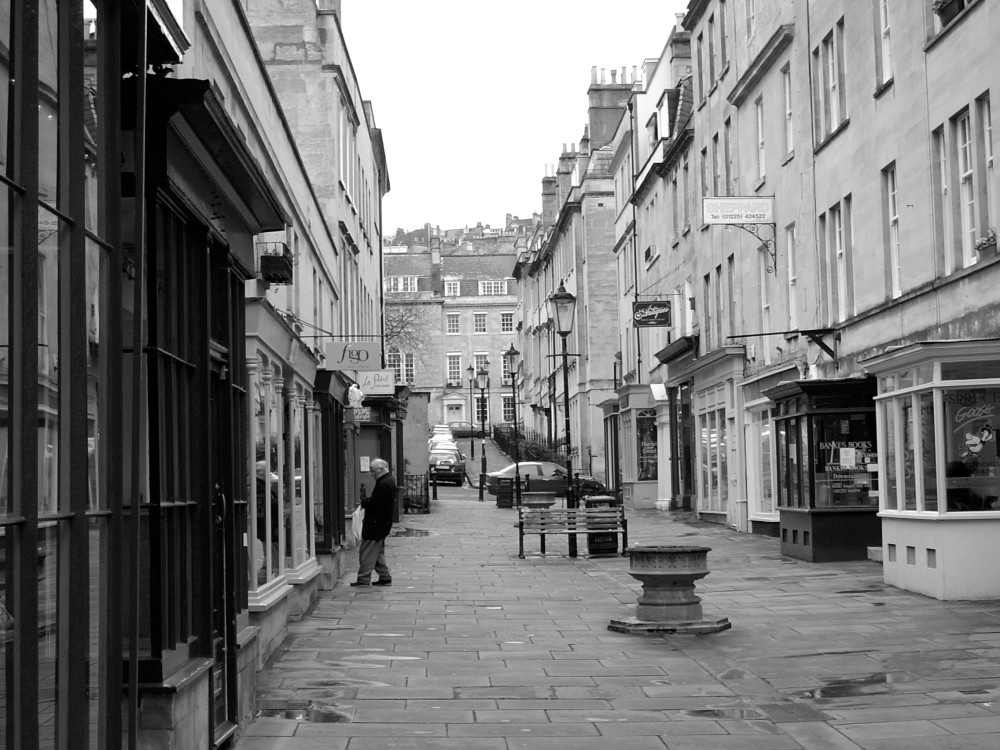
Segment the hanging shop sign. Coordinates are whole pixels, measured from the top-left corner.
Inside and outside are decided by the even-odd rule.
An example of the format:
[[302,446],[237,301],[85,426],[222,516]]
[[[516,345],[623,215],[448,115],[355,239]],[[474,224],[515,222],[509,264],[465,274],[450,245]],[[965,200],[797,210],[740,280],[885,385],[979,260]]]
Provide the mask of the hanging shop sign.
[[748,197],[703,197],[703,223],[710,225],[739,224],[774,224],[774,197]]
[[[381,370],[381,343],[377,341],[354,341],[350,342],[326,342],[324,368],[336,371],[353,371],[364,372]],[[361,388],[367,393],[367,389]]]
[[393,395],[395,391],[395,370],[389,369],[358,373],[357,384],[366,397],[377,395]]
[[671,327],[671,303],[668,299],[659,301],[633,302],[633,319],[635,327]]

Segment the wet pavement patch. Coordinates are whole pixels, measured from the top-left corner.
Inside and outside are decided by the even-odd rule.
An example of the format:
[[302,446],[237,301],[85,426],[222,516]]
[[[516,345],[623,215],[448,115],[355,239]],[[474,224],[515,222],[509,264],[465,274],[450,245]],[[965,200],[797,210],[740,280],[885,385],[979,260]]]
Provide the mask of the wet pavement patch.
[[695,709],[681,711],[682,715],[694,718],[721,719],[732,719],[757,720],[766,718],[762,713],[752,708],[738,707],[733,707],[729,708]]
[[309,723],[348,723],[353,720],[350,716],[331,707],[316,707],[311,705],[307,707],[293,707],[295,706],[265,708],[258,711],[257,717],[273,717]]
[[391,533],[391,537],[423,537],[430,536],[431,532],[427,530],[415,529],[408,527],[404,527],[401,529],[394,529]]
[[896,675],[892,673],[875,673],[861,677],[830,680],[826,686],[798,693],[796,697],[812,699],[820,699],[843,698],[888,693],[889,691],[887,684],[898,680]]
[[781,703],[777,704],[759,704],[758,708],[774,723],[812,722],[825,722],[831,720],[828,715],[810,706],[798,703]]

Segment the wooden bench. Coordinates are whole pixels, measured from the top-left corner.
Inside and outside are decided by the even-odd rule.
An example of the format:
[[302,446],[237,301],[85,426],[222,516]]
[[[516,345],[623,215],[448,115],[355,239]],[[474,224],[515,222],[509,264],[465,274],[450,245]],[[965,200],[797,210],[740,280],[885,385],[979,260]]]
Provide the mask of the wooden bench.
[[522,506],[518,510],[519,558],[524,559],[524,538],[528,533],[540,536],[540,553],[545,555],[545,543],[546,535],[553,534],[570,535],[599,533],[603,534],[616,533],[622,536],[622,556],[627,546],[627,522],[623,506],[584,508],[531,508]]

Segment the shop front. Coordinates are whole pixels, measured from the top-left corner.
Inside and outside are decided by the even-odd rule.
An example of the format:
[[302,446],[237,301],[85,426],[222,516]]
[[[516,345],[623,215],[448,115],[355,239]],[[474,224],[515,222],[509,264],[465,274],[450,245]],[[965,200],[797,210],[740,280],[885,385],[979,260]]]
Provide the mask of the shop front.
[[347,561],[345,557],[345,540],[347,532],[347,518],[354,509],[353,494],[348,494],[346,488],[348,484],[347,467],[355,464],[347,458],[353,454],[353,445],[349,449],[349,434],[353,432],[353,425],[349,428],[347,424],[347,391],[354,381],[339,371],[320,369],[317,373],[314,395],[320,415],[320,434],[317,460],[320,465],[318,476],[315,534],[316,559],[323,569],[322,589],[332,589],[341,576]]
[[287,320],[265,298],[246,299],[247,364],[250,377],[251,411],[249,415],[252,483],[252,512],[248,519],[249,595],[250,622],[260,629],[258,659],[261,666],[286,635],[287,620],[303,613],[317,596],[321,569],[316,559],[315,528],[321,513],[320,500],[324,465],[320,456],[322,428],[321,413],[312,393],[318,361]]
[[748,532],[773,537],[780,536],[780,520],[776,497],[775,430],[773,412],[774,403],[762,393],[766,390],[776,386],[784,380],[795,379],[799,373],[798,367],[768,373],[742,381],[744,444],[746,448],[747,504]]
[[620,426],[620,466],[623,501],[630,508],[654,508],[658,497],[659,457],[659,445],[656,416],[656,404],[649,385],[629,384],[619,388],[618,409],[618,422]]
[[621,498],[621,478],[619,436],[619,398],[612,398],[604,401],[600,404],[604,426],[604,467],[605,483],[612,495],[617,498]]
[[884,580],[888,584],[943,600],[1000,599],[1000,483],[996,433],[1000,414],[1000,340],[991,340],[926,342],[903,347],[863,363],[878,379],[877,411],[878,439],[883,448],[879,453],[879,492]]
[[875,429],[874,378],[845,378],[789,381],[764,390],[763,394],[774,402],[776,477],[781,548],[784,555],[812,562],[824,562],[867,559],[869,546],[879,546],[881,536],[876,494],[873,486],[878,442]]

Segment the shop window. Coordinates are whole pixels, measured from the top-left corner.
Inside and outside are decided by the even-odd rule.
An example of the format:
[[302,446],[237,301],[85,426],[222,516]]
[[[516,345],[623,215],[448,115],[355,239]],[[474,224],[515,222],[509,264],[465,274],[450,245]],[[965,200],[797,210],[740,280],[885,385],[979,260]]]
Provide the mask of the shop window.
[[948,511],[977,511],[1000,510],[1000,463],[998,459],[996,434],[997,424],[995,408],[1000,402],[1000,388],[976,388],[972,389],[947,389],[942,392],[944,415],[945,480]]
[[658,459],[657,430],[654,410],[643,410],[638,412],[636,422],[637,449],[638,463],[638,473],[637,477],[639,481],[658,480]]
[[869,412],[823,415],[814,418],[814,436],[816,449],[814,453],[815,507],[852,507],[874,505],[874,499],[870,495],[871,479],[868,466],[874,459],[874,414]]

